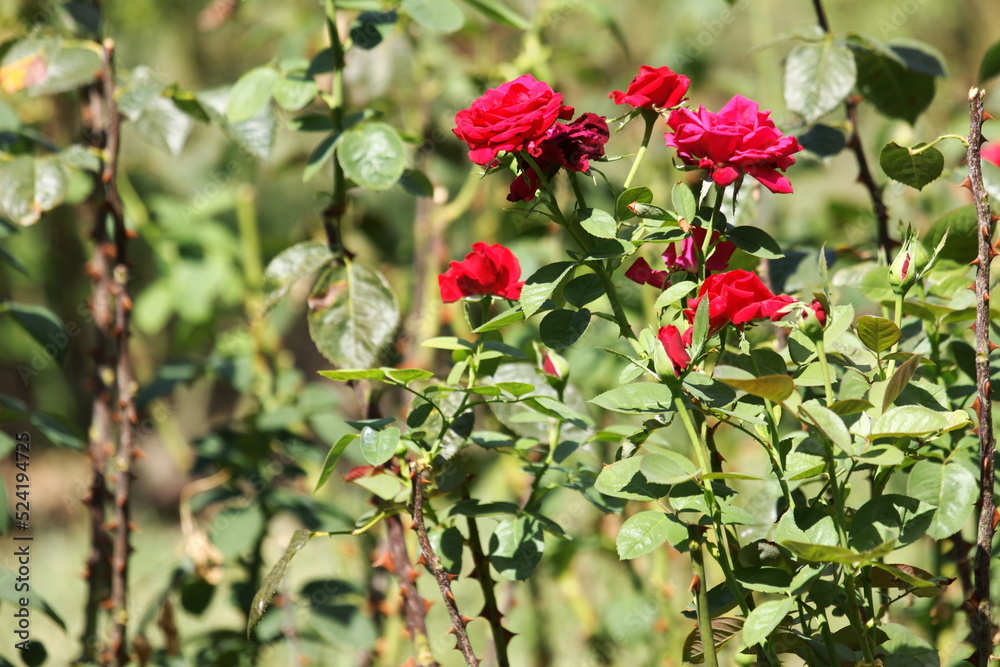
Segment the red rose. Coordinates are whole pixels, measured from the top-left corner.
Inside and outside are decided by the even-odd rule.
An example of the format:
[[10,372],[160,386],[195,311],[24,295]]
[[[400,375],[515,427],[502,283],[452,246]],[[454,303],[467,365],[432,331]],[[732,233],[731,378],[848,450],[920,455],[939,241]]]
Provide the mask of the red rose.
[[777,296],[771,293],[756,274],[743,270],[734,270],[709,276],[702,285],[697,298],[691,300],[685,313],[688,321],[693,323],[699,304],[703,298],[708,298],[710,336],[729,324],[741,325],[765,318],[777,320],[787,313],[789,304],[795,303],[797,299],[784,295]]
[[[532,152],[535,163],[545,174],[547,179],[551,179],[561,167],[577,172],[586,172],[589,168],[589,160],[602,158],[604,154],[604,147],[610,135],[605,118],[592,113],[585,113],[570,124],[556,123],[548,130],[544,139],[536,143]],[[529,162],[518,157],[522,172],[512,183],[508,201],[532,201],[541,184],[541,180]]]
[[691,345],[693,329],[689,328],[682,335],[674,325],[659,328],[658,338],[674,368],[675,375],[679,376],[690,364],[691,359],[687,349]]
[[465,297],[491,295],[513,300],[519,299],[524,281],[518,281],[521,270],[519,263],[515,255],[507,248],[499,244],[491,245],[481,242],[473,244],[473,249],[462,262],[452,261],[449,269],[438,277],[441,296],[444,303],[452,303]]
[[[684,270],[696,274],[699,269],[696,248],[702,248],[707,230],[701,227],[691,227],[691,235],[682,241],[679,255],[675,244],[670,244],[662,255],[667,267],[667,271],[653,270],[645,260],[641,258],[636,261],[624,275],[638,284],[648,284],[662,289],[666,283],[668,274],[678,270]],[[731,241],[719,241],[720,233],[713,229],[712,238],[714,248],[705,264],[707,273],[716,273],[726,269],[736,247]]]
[[827,315],[821,303],[818,299],[814,299],[809,306],[809,307],[814,313],[818,322],[819,322],[821,328],[825,328],[827,323]]
[[457,112],[454,133],[470,147],[469,158],[476,164],[487,165],[494,161],[499,152],[527,151],[533,155],[538,154],[534,143],[545,137],[546,133],[559,118],[567,119],[572,117],[573,108],[562,105],[562,95],[554,92],[548,84],[538,81],[530,75],[523,76],[488,91],[474,102],[470,108]]
[[749,174],[774,193],[792,193],[792,184],[781,172],[796,162],[792,155],[802,149],[795,137],[781,135],[769,117],[770,112],[760,112],[757,103],[737,95],[718,114],[707,111],[702,105],[696,114],[688,109],[677,109],[671,113],[667,123],[674,132],[666,134],[666,145],[677,149],[679,157],[685,164],[707,170],[715,183],[720,186],[729,186],[744,174]]
[[990,145],[983,147],[981,151],[981,156],[982,160],[992,164],[1000,168],[1000,144],[990,144]]
[[668,108],[677,106],[683,99],[690,85],[690,78],[675,73],[665,66],[657,69],[649,66],[641,66],[639,75],[634,78],[625,92],[615,91],[609,94],[616,104],[624,104],[639,108]]

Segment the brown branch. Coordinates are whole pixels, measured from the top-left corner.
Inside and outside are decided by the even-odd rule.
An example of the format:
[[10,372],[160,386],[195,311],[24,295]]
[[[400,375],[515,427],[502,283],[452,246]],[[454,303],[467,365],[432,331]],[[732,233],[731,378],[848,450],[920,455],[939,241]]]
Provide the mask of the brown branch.
[[994,504],[995,468],[994,464],[996,444],[993,429],[990,378],[990,264],[996,253],[992,246],[995,224],[983,183],[981,164],[981,157],[984,90],[973,88],[970,92],[970,129],[967,159],[970,175],[970,186],[977,212],[978,238],[978,255],[974,263],[977,267],[975,285],[977,302],[976,333],[976,373],[977,397],[974,405],[978,419],[977,429],[980,442],[980,509],[978,527],[978,547],[974,562],[975,584],[975,610],[970,618],[973,644],[976,650],[972,662],[980,667],[988,667],[994,646],[991,600],[990,560],[995,529]]
[[[86,270],[93,283],[92,294],[88,304],[94,327],[92,355],[95,365],[89,384],[93,400],[88,449],[91,471],[89,490],[85,500],[90,518],[91,548],[86,564],[85,575],[87,586],[84,627],[81,636],[81,662],[96,662],[99,651],[97,635],[99,607],[109,597],[112,543],[106,528],[106,505],[110,497],[106,482],[107,459],[112,449],[111,387],[114,371],[113,353],[109,348],[112,335],[111,285],[112,281],[110,263],[114,250],[108,235],[99,175],[94,176],[94,192],[90,201],[94,222],[91,234],[94,244],[93,253]],[[86,91],[87,104],[82,110],[85,137],[90,145],[102,152],[106,145],[103,92],[100,84],[93,84]]]
[[[500,610],[496,596],[496,585],[492,577],[489,559],[483,549],[482,543],[475,516],[469,515],[467,519],[469,534],[468,542],[473,559],[475,575],[480,584],[484,599],[484,605],[481,615],[487,619],[490,625],[496,649],[498,667],[509,667],[508,645],[511,634],[502,624],[503,615]],[[471,497],[467,487],[463,487],[463,498],[467,499]]]
[[404,617],[413,645],[417,667],[438,667],[438,663],[433,657],[430,647],[426,625],[426,603],[417,591],[415,585],[417,571],[412,565],[407,551],[403,526],[398,513],[385,518],[389,550],[393,572],[399,583],[402,593],[404,605]]
[[128,572],[130,523],[129,500],[132,462],[134,455],[133,426],[137,421],[133,397],[133,382],[129,343],[132,304],[128,291],[129,269],[127,259],[128,232],[125,226],[124,211],[117,184],[117,177],[120,146],[120,116],[115,98],[114,43],[109,39],[103,43],[104,53],[102,78],[107,117],[107,148],[102,179],[105,189],[105,207],[107,215],[113,222],[115,249],[112,290],[115,298],[115,322],[113,332],[117,345],[117,420],[119,424],[119,440],[115,463],[116,476],[115,483],[114,516],[115,531],[112,567],[111,595],[112,599],[112,624],[109,650],[113,663],[120,666],[130,662],[127,635],[128,613]]
[[[882,189],[875,181],[870,168],[859,133],[857,115],[857,107],[860,98],[852,95],[845,100],[844,105],[851,131],[847,144],[854,154],[859,169],[858,180],[866,189],[871,200],[872,207],[876,217],[878,244],[889,260],[892,243],[889,232],[889,213],[882,196]],[[821,0],[812,0],[818,23],[824,32],[828,34],[832,32]]]
[[430,542],[425,523],[423,510],[425,499],[422,486],[424,479],[422,467],[417,466],[412,476],[412,495],[414,527],[417,533],[424,561],[436,580],[450,618],[457,641],[456,649],[461,653],[469,667],[477,667],[480,662],[474,652],[466,630],[467,625],[471,619],[460,614],[451,587],[450,577],[444,570]]

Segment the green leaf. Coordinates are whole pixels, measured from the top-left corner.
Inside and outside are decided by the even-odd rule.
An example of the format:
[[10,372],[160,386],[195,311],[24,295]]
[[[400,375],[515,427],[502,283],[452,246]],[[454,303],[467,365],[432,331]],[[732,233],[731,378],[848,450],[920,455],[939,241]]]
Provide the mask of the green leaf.
[[843,416],[860,413],[874,407],[869,401],[861,399],[846,399],[835,401],[829,408],[838,415]]
[[823,433],[829,441],[849,455],[854,455],[853,439],[842,419],[831,410],[821,405],[816,400],[811,400],[802,404],[799,409],[800,416],[813,425]]
[[787,594],[792,582],[792,576],[784,570],[776,567],[765,567],[760,566],[735,569],[734,574],[737,581],[746,589],[772,594]]
[[899,548],[915,541],[924,535],[928,529],[935,513],[934,507],[915,498],[897,494],[886,494],[870,500],[860,507],[851,522],[849,540],[850,546],[859,551],[874,549],[887,542],[895,541]]
[[898,367],[886,385],[881,408],[883,413],[886,412],[902,391],[909,383],[921,362],[923,358],[920,354],[915,354]]
[[60,318],[45,307],[15,302],[9,302],[3,305],[3,309],[11,315],[15,322],[52,356],[60,365],[65,358],[69,344],[68,334],[64,333],[64,325]]
[[618,223],[611,214],[599,209],[586,208],[580,210],[578,214],[579,221],[584,230],[596,237],[608,239],[612,239],[616,238],[617,229]]
[[770,600],[759,604],[747,616],[743,629],[743,640],[745,645],[750,647],[766,642],[778,626],[785,618],[795,605],[795,599],[790,597],[784,597],[778,600]]
[[948,430],[950,423],[949,419],[946,415],[925,407],[916,405],[907,405],[890,409],[875,420],[867,437],[871,440],[884,437],[919,437],[928,435],[941,431]]
[[730,229],[726,234],[727,238],[740,249],[750,254],[761,258],[772,259],[784,258],[784,254],[776,241],[764,231],[753,226],[743,225]]
[[[716,650],[720,650],[728,642],[739,633],[743,626],[743,619],[724,616],[711,618],[711,630]],[[696,626],[685,639],[682,651],[682,658],[687,663],[704,664],[704,648],[699,630]]]
[[896,38],[888,45],[891,52],[911,70],[936,77],[945,78],[948,74],[943,55],[938,50],[927,44],[916,40],[902,39]]
[[620,528],[616,541],[618,555],[621,560],[630,560],[650,553],[668,541],[672,544],[678,544],[688,539],[688,528],[674,516],[657,511],[643,511],[627,519]]
[[529,30],[531,23],[520,15],[507,7],[499,0],[463,0],[468,4],[479,11],[493,21],[500,24],[520,30]]
[[935,80],[933,76],[912,70],[900,63],[895,54],[889,55],[873,49],[858,47],[855,51],[858,87],[864,98],[875,106],[879,112],[888,117],[904,120],[913,125],[918,117],[932,102],[935,92]]
[[317,492],[328,480],[346,449],[354,440],[358,438],[357,434],[350,433],[344,435],[333,445],[324,461],[319,478],[313,492]]
[[539,335],[543,343],[548,347],[555,350],[562,350],[572,345],[581,338],[589,326],[591,319],[591,312],[586,309],[575,311],[563,309],[557,309],[546,314],[539,326]]
[[816,124],[805,133],[798,135],[797,139],[804,148],[820,157],[831,157],[840,153],[846,146],[846,136],[841,129],[822,124]]
[[523,516],[513,520],[508,519],[499,523],[490,539],[489,548],[490,562],[500,575],[512,580],[524,580],[534,571],[541,559],[544,549],[544,533],[540,522],[529,516]]
[[452,0],[403,0],[400,9],[410,15],[417,22],[424,27],[435,32],[451,33],[460,29],[464,23],[464,16],[459,6]]
[[877,354],[888,350],[900,340],[901,334],[900,330],[892,321],[881,317],[863,316],[857,319],[857,335],[864,345]]
[[304,74],[294,73],[287,73],[276,82],[273,88],[273,96],[277,104],[287,111],[298,111],[309,105],[316,97],[319,91],[315,81]]
[[379,431],[369,427],[363,428],[361,432],[361,452],[367,462],[374,466],[379,466],[391,459],[395,452],[399,443],[400,433],[398,428],[391,426]]
[[938,651],[925,640],[906,627],[895,623],[881,623],[878,628],[888,634],[888,640],[879,645],[880,652],[884,652],[887,657],[885,664],[889,667],[938,667],[942,664]]
[[0,86],[7,94],[26,89],[32,96],[49,95],[81,88],[94,81],[102,69],[102,58],[103,50],[100,44],[90,41],[53,38],[28,38],[17,41],[6,51],[0,64]]
[[991,46],[986,52],[981,62],[979,70],[979,84],[983,83],[1000,73],[1000,40]]
[[853,89],[857,76],[857,69],[854,57],[850,49],[831,35],[820,42],[799,44],[789,53],[785,63],[784,96],[787,108],[800,115],[807,124],[812,124],[826,114],[840,106]]
[[963,466],[952,462],[942,463],[931,460],[924,460],[917,463],[911,468],[907,480],[907,494],[938,509],[927,532],[934,539],[941,540],[961,530],[973,512],[978,495],[978,485],[975,476]]
[[519,398],[534,391],[535,387],[531,384],[520,382],[498,382],[495,386]]
[[617,219],[623,221],[633,218],[636,214],[629,208],[632,203],[651,204],[653,197],[652,191],[647,187],[643,186],[641,187],[631,188],[622,192],[617,198],[615,210]]
[[359,185],[375,191],[385,190],[394,185],[402,175],[405,169],[406,155],[404,143],[395,129],[385,123],[373,122],[354,128],[344,133],[339,142],[337,149],[337,156],[347,176]]
[[226,107],[226,115],[231,122],[237,123],[251,119],[261,112],[268,104],[280,75],[273,67],[258,67],[249,71],[237,80],[230,92]]
[[482,333],[496,330],[522,321],[526,318],[520,306],[515,306],[504,311],[491,319],[481,326],[473,330],[474,333]]
[[579,308],[583,307],[605,295],[605,290],[604,285],[599,276],[593,273],[588,273],[576,277],[569,281],[565,286],[563,290],[563,296],[567,302]]
[[323,371],[319,371],[319,374],[332,380],[337,381],[372,380],[377,381],[383,380],[386,376],[386,372],[380,369],[341,369],[343,370]]
[[643,456],[640,467],[640,471],[649,482],[657,484],[670,485],[678,484],[692,479],[697,476],[699,470],[688,458],[676,452],[662,449],[658,449],[656,452]]
[[5,217],[18,224],[28,226],[38,221],[43,212],[53,209],[64,201],[68,190],[69,178],[67,169],[56,156],[43,156],[36,158],[29,156],[19,156],[7,161],[0,161],[0,217]]
[[194,125],[194,119],[178,107],[174,101],[163,97],[156,97],[149,102],[133,122],[136,131],[145,139],[155,146],[166,150],[175,156],[181,154]]
[[407,385],[416,381],[426,380],[434,377],[433,372],[424,369],[412,368],[397,369],[393,368],[382,368],[388,378],[398,384]]
[[378,46],[392,31],[398,18],[397,12],[394,10],[386,12],[376,11],[364,11],[352,22],[349,33],[354,45],[361,49],[370,50]]
[[326,243],[310,241],[296,244],[284,250],[271,260],[264,272],[264,283],[263,288],[266,294],[265,307],[269,309],[288,293],[297,281],[317,271],[331,261],[334,257]]
[[201,91],[197,93],[196,101],[208,116],[219,126],[229,139],[251,154],[266,160],[270,155],[276,131],[276,118],[270,105],[265,104],[256,116],[240,122],[231,121],[227,114],[228,100],[231,95],[231,88],[221,88],[208,91]]
[[671,196],[672,204],[677,213],[684,219],[689,222],[693,222],[697,215],[697,201],[690,187],[683,182],[678,181],[673,187],[671,191]]
[[781,403],[791,395],[795,387],[793,379],[786,375],[767,375],[750,379],[728,379],[721,377],[717,378],[722,382],[738,390],[744,391],[752,395],[767,399],[776,403]]
[[669,387],[662,384],[642,382],[624,385],[603,393],[590,400],[590,402],[608,410],[625,414],[659,414],[674,410],[674,394]]
[[660,294],[655,303],[654,308],[659,310],[676,304],[689,295],[694,290],[699,286],[695,281],[683,281],[672,284]]
[[604,467],[598,476],[594,484],[594,489],[603,494],[613,497],[631,500],[650,501],[664,497],[670,490],[669,486],[649,482],[640,470],[646,455],[639,455],[629,458],[620,460]]
[[782,541],[781,545],[803,560],[820,563],[837,563],[847,565],[869,565],[890,554],[895,548],[895,542],[888,542],[874,549],[860,552],[838,546],[807,544],[794,541]]
[[[66,623],[50,604],[45,600],[37,590],[32,590],[28,600],[28,607],[39,610],[63,630],[68,632]],[[12,607],[20,605],[19,601],[22,591],[16,591],[13,584],[19,575],[5,568],[0,568],[0,581],[9,582],[7,586],[0,587],[0,600],[10,603]]]
[[934,147],[927,148],[919,152],[914,152],[926,144],[920,143],[912,148],[900,146],[893,141],[882,148],[879,159],[881,167],[888,177],[894,180],[919,190],[940,177],[944,167],[944,155]]
[[455,525],[444,529],[438,528],[430,531],[428,536],[434,552],[438,557],[445,572],[456,576],[461,573],[465,540],[460,530]]
[[330,267],[322,274],[313,288],[309,303],[308,321],[310,334],[320,352],[336,365],[343,367],[373,367],[380,353],[392,340],[399,322],[399,309],[395,298],[381,274],[369,268],[346,260],[344,266]]
[[567,274],[576,266],[574,262],[565,261],[551,264],[542,267],[529,277],[522,288],[520,303],[526,320],[537,312]]
[[256,593],[252,602],[247,625],[247,638],[251,632],[263,615],[268,605],[276,592],[292,558],[315,536],[324,534],[301,528],[294,533],[288,546],[279,560],[263,580],[260,588]]
[[932,248],[937,247],[947,232],[947,238],[944,246],[940,252],[940,258],[954,261],[960,264],[967,264],[976,258],[978,250],[978,225],[975,204],[961,207],[948,212],[933,223],[924,238],[923,242],[927,247]]
[[422,342],[422,346],[436,349],[455,350],[473,350],[475,346],[471,343],[462,339],[455,337],[435,337]]

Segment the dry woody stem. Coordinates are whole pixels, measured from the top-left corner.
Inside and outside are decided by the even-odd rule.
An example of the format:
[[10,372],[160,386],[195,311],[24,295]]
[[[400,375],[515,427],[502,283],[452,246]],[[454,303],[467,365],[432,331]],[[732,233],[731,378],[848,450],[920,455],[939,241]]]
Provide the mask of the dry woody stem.
[[423,469],[418,466],[414,472],[412,479],[413,491],[412,497],[414,526],[425,562],[436,580],[452,623],[452,627],[457,639],[457,648],[469,667],[477,667],[480,662],[473,650],[465,627],[471,619],[462,616],[457,607],[456,601],[451,589],[450,577],[444,570],[430,542],[424,519]]
[[426,613],[425,601],[417,592],[415,584],[417,571],[411,564],[405,542],[405,535],[401,520],[398,513],[385,518],[390,559],[391,557],[393,572],[399,583],[403,598],[405,622],[413,644],[416,667],[437,667],[438,663],[434,659],[430,649],[425,617]]
[[993,626],[990,596],[990,565],[992,545],[995,529],[993,492],[995,483],[995,434],[993,430],[990,377],[990,311],[989,306],[990,264],[996,253],[992,245],[995,225],[983,183],[981,159],[984,90],[973,88],[970,92],[970,129],[967,159],[970,175],[969,180],[977,214],[978,255],[974,263],[977,268],[974,286],[977,300],[976,335],[976,374],[977,396],[974,406],[978,420],[977,429],[980,442],[980,509],[978,525],[978,546],[974,562],[974,610],[970,619],[972,641],[976,651],[970,662],[981,667],[988,667],[993,649]]

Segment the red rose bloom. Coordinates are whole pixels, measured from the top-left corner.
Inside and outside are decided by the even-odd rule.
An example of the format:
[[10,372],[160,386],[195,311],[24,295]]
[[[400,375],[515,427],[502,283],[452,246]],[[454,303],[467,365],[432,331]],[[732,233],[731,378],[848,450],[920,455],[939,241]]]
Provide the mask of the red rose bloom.
[[741,325],[765,318],[777,320],[787,313],[789,304],[796,303],[797,299],[784,295],[777,296],[770,292],[756,274],[743,270],[734,270],[709,276],[702,285],[697,298],[691,300],[685,313],[688,321],[693,323],[698,306],[703,298],[708,298],[710,336],[729,324]]
[[678,376],[690,365],[691,359],[687,349],[692,342],[693,329],[689,328],[682,335],[674,325],[659,328],[658,338],[674,368],[675,375]]
[[645,109],[675,107],[682,101],[690,85],[690,78],[673,72],[667,67],[654,68],[649,66],[641,66],[639,75],[634,78],[625,92],[615,91],[609,94],[616,104],[623,104]]
[[545,137],[546,133],[559,118],[567,119],[572,117],[573,108],[562,105],[562,95],[554,92],[548,84],[538,81],[530,75],[523,76],[488,91],[474,102],[470,108],[457,112],[454,133],[470,147],[469,157],[475,164],[486,165],[492,163],[500,152],[516,152],[525,150],[534,155],[538,154],[534,143]]
[[[570,124],[556,123],[548,130],[544,139],[536,143],[532,152],[535,163],[545,174],[547,179],[552,178],[560,167],[577,172],[586,172],[589,168],[589,160],[602,158],[604,154],[604,147],[610,135],[605,117],[586,112]],[[532,201],[541,184],[541,180],[528,161],[518,157],[522,172],[511,185],[508,201]]]
[[1000,144],[990,144],[990,145],[983,147],[981,151],[981,156],[982,160],[992,164],[1000,168]]
[[519,263],[515,255],[507,248],[499,244],[491,245],[478,241],[472,246],[473,250],[461,262],[451,261],[449,270],[438,276],[441,297],[444,303],[452,303],[465,297],[491,295],[513,300],[519,299],[524,281],[518,281],[521,270]]
[[667,123],[674,132],[666,134],[666,145],[677,149],[678,155],[685,164],[707,170],[715,183],[720,186],[729,186],[744,174],[749,174],[774,193],[789,193],[793,192],[791,182],[781,173],[796,161],[791,155],[803,149],[794,137],[781,135],[769,117],[770,112],[760,112],[757,103],[737,95],[717,114],[707,111],[702,105],[696,114],[688,109],[677,109],[671,113]]
[[[652,269],[644,258],[639,258],[625,273],[626,277],[640,284],[648,284],[662,289],[667,282],[667,276],[674,271],[683,270],[696,274],[699,269],[696,249],[703,247],[706,231],[703,227],[692,227],[690,236],[682,240],[679,254],[675,244],[670,244],[661,256],[667,267],[666,271]],[[708,273],[715,273],[726,270],[736,247],[731,241],[719,241],[721,234],[713,229],[712,238],[714,248],[705,264]]]

